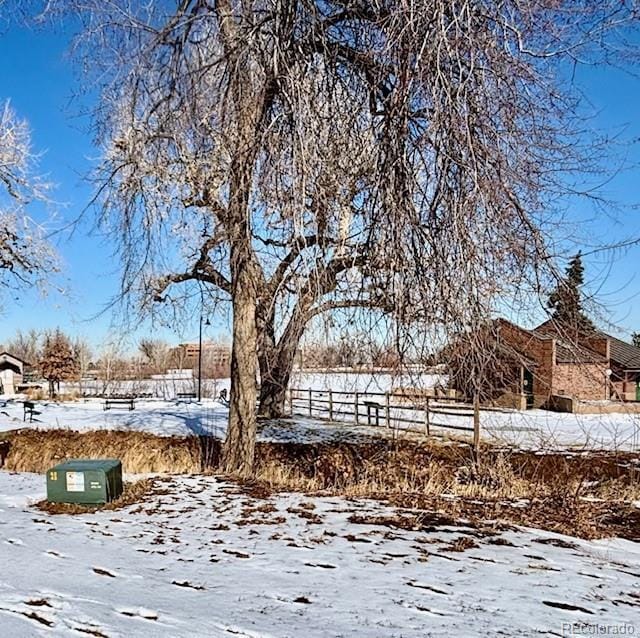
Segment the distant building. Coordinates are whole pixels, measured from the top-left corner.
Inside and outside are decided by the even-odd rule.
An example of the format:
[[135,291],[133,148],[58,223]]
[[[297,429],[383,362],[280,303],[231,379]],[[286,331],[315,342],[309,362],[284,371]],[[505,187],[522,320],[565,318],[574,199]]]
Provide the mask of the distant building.
[[[203,357],[206,361],[207,365],[218,366],[225,366],[229,365],[231,357],[231,352],[229,347],[215,342],[203,342],[202,347]],[[200,348],[198,343],[184,343],[179,345],[179,349],[181,349],[186,359],[192,362],[198,359]]]
[[2,352],[0,355],[0,394],[9,395],[15,394],[16,390],[23,382],[24,368],[27,363],[21,359],[7,352]]
[[532,330],[528,330],[502,319],[498,323],[498,338],[501,345],[510,349],[516,355],[515,359],[522,357],[519,367],[519,382],[514,390],[523,397],[526,407],[554,407],[554,397],[569,397],[580,400],[608,400],[611,396],[611,391],[609,375],[609,350],[607,338],[596,333],[587,338],[574,342],[561,335],[552,322],[548,322]]

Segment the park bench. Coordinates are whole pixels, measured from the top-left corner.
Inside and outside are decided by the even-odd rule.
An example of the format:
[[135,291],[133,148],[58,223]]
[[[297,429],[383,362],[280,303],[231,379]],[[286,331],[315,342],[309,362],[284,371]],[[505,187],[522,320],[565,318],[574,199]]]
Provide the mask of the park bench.
[[196,397],[196,393],[194,392],[178,392],[177,394],[176,392],[176,397],[180,399],[195,399]]
[[36,403],[28,401],[23,401],[23,421],[27,421],[26,420],[27,415],[29,415],[29,421],[32,422],[33,420],[33,416],[41,414],[41,412],[36,410]]
[[112,407],[125,406],[130,410],[134,410],[135,406],[134,399],[132,398],[106,398],[104,405],[104,410],[108,410]]
[[379,416],[381,405],[374,401],[365,401],[362,403],[366,406],[367,414],[367,425],[372,425],[371,420],[372,416],[375,416],[375,425],[379,427]]

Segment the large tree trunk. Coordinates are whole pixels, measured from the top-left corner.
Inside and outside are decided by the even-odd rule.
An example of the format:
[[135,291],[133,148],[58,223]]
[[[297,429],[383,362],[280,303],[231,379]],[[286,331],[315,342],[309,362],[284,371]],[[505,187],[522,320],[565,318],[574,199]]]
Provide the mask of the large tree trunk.
[[293,363],[293,359],[290,365],[282,369],[271,369],[268,373],[262,371],[263,366],[261,364],[261,379],[258,414],[262,417],[272,419],[284,416],[285,410],[286,391],[289,383]]
[[231,378],[229,424],[223,451],[223,467],[225,472],[247,477],[253,472],[256,432],[256,407],[257,393],[256,380],[257,358],[257,334],[255,314],[256,302],[256,283],[250,260],[241,259],[233,278],[233,293],[232,297],[233,317],[233,341],[231,361]]
[[267,334],[260,335],[261,346],[259,360],[261,381],[258,413],[263,418],[281,418],[285,413],[285,406],[286,392],[290,379],[298,346],[306,325],[306,306],[296,310],[279,341],[275,345],[275,334],[268,334],[270,328],[268,321],[263,329]]

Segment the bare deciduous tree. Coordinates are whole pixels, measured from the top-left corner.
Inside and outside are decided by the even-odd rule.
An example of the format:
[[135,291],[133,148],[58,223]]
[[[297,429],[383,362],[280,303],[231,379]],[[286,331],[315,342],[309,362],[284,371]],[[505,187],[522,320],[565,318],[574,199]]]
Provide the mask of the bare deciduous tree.
[[74,338],[72,343],[73,357],[77,364],[78,388],[81,395],[83,394],[83,383],[92,361],[93,353],[91,346],[87,340],[79,336]]
[[142,338],[137,347],[145,359],[152,373],[164,373],[167,369],[170,357],[170,349],[168,344],[164,341],[159,339]]
[[17,330],[14,336],[7,342],[6,347],[7,351],[21,359],[32,366],[37,366],[41,356],[41,333],[32,329],[25,333],[21,330]]
[[26,120],[19,118],[7,101],[0,108],[0,287],[21,286],[40,283],[57,267],[50,244],[46,240],[43,228],[27,214],[27,207],[34,200],[43,200],[47,186],[34,173],[35,156],[31,148],[30,130]]
[[124,264],[122,290],[147,310],[156,301],[179,301],[204,292],[207,302],[230,301],[233,318],[230,418],[224,458],[227,471],[251,473],[255,440],[256,370],[260,373],[260,411],[270,417],[280,412],[299,339],[312,318],[350,306],[390,313],[398,323],[471,329],[485,321],[498,302],[530,281],[535,291],[553,270],[545,230],[554,217],[556,197],[567,190],[563,175],[592,168],[594,138],[581,134],[579,100],[563,77],[567,64],[604,61],[632,50],[624,39],[636,26],[636,4],[618,0],[554,2],[543,0],[417,0],[326,0],[198,1],[139,3],[81,0],[73,4],[85,21],[90,67],[98,70],[102,93],[97,122],[98,138],[105,148],[99,178],[103,226],[116,238]]

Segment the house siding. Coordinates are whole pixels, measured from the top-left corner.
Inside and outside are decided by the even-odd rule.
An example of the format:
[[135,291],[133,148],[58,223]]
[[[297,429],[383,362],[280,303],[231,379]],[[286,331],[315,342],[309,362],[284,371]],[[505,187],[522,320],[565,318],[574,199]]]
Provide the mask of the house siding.
[[592,364],[584,363],[574,364],[560,363],[555,366],[553,373],[552,394],[586,400],[604,400],[608,398],[608,382],[605,372],[607,364]]
[[546,403],[551,393],[553,374],[553,366],[555,359],[555,341],[550,338],[543,338],[506,321],[500,321],[499,334],[504,343],[508,344],[527,358],[535,362],[536,366],[533,371],[533,385],[534,407],[540,407]]
[[[501,339],[510,345],[536,364],[533,374],[534,407],[547,407],[552,396],[559,395],[586,400],[604,400],[609,398],[609,382],[606,373],[609,362],[610,344],[608,338],[594,337],[581,344],[593,353],[592,360],[574,362],[558,361],[557,352],[557,339],[551,335],[539,335],[504,320],[500,320],[499,334]],[[602,358],[599,362],[593,360]]]

